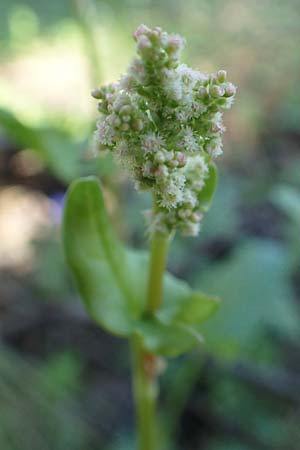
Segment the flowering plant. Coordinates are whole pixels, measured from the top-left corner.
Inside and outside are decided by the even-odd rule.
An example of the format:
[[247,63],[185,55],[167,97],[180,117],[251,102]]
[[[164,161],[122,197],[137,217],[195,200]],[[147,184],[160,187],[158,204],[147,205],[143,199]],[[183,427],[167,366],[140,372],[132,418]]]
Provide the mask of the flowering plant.
[[170,35],[158,27],[151,29],[142,24],[134,33],[138,56],[118,83],[95,89],[91,95],[100,101],[98,108],[101,114],[95,134],[95,146],[99,152],[111,152],[129,173],[137,189],[152,192],[153,210],[146,213],[151,244],[150,254],[126,249],[115,236],[106,213],[99,181],[92,177],[76,180],[70,187],[66,201],[63,230],[66,257],[75,278],[81,295],[92,318],[108,331],[130,339],[133,353],[133,373],[139,437],[139,450],[155,450],[157,446],[154,422],[160,356],[175,356],[191,349],[202,342],[201,325],[215,310],[219,303],[217,299],[200,292],[195,292],[184,282],[175,278],[165,271],[168,248],[172,236],[177,229],[184,235],[198,235],[201,218],[210,206],[217,184],[217,171],[214,161],[222,152],[221,136],[225,129],[222,122],[222,110],[230,108],[237,88],[227,80],[226,71],[220,70],[215,74],[205,74],[179,63],[180,54],[184,46],[184,40],[177,34]]

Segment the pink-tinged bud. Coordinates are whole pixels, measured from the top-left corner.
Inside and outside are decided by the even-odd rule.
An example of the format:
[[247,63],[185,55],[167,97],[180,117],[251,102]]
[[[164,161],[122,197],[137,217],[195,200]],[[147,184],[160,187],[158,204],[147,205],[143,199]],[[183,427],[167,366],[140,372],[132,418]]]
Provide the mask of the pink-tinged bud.
[[216,85],[212,85],[209,90],[210,95],[215,98],[218,98],[223,96],[225,92],[223,88],[220,86]]
[[108,102],[112,102],[114,99],[114,95],[110,93],[107,93],[105,97],[106,101]]
[[227,76],[227,72],[224,70],[219,70],[217,73],[217,78],[220,83],[224,83],[226,80]]
[[154,38],[159,39],[161,35],[162,29],[159,27],[155,27],[151,32],[151,36]]
[[96,99],[100,99],[102,98],[102,94],[100,89],[96,88],[94,89],[93,89],[91,93],[92,97],[94,97]]
[[138,52],[139,50],[142,54],[143,53],[148,50],[151,49],[152,45],[150,40],[149,40],[147,36],[143,35],[138,38],[137,44]]
[[168,174],[168,170],[166,166],[165,165],[161,165],[155,170],[154,175],[157,177],[166,177]]
[[135,32],[133,34],[134,39],[137,40],[139,36],[149,33],[151,31],[146,25],[142,24],[135,30]]
[[180,35],[174,34],[169,37],[168,46],[168,50],[172,52],[175,52],[181,49],[183,49],[184,45],[184,41]]
[[187,159],[186,155],[184,153],[180,152],[178,152],[176,156],[176,157],[178,164],[179,167],[184,167],[186,165]]
[[225,127],[222,125],[218,124],[214,124],[212,127],[212,131],[215,133],[223,133],[225,131]]
[[200,212],[197,211],[192,214],[190,218],[191,222],[195,223],[199,223],[201,220],[203,216]]
[[225,95],[226,97],[230,97],[236,94],[236,88],[232,83],[228,83],[226,87],[225,88]]

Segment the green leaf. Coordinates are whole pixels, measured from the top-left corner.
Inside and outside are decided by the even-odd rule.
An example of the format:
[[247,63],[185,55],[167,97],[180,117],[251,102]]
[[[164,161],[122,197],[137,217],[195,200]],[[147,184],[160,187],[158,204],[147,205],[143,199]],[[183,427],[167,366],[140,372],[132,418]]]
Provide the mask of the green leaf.
[[157,316],[163,323],[180,322],[193,325],[198,325],[209,318],[217,309],[219,307],[220,301],[217,297],[210,296],[198,291],[194,292],[187,283],[174,277],[166,273],[164,286],[165,292],[163,303],[161,309],[158,311]]
[[220,300],[216,297],[209,296],[203,293],[199,292],[193,292],[184,302],[180,311],[175,315],[175,320],[188,324],[194,325],[194,324],[198,325],[202,323],[207,320],[210,316],[216,312],[220,304]]
[[13,114],[6,110],[0,108],[0,125],[6,132],[17,144],[26,146],[27,147],[35,149],[41,146],[41,142],[39,137],[33,128],[27,126],[20,122]]
[[[132,252],[127,253],[116,237],[107,216],[102,193],[97,178],[89,177],[72,183],[67,195],[63,225],[63,237],[66,259],[75,277],[79,291],[92,318],[109,331],[122,335],[128,335],[132,332],[133,319],[138,317],[140,310],[139,297],[144,296],[143,287],[144,282],[139,275],[139,267],[145,266],[145,255],[136,255]],[[135,282],[135,289],[133,289],[132,277]]]
[[256,239],[248,239],[239,246],[229,258],[213,265],[200,275],[199,285],[209,293],[221,295],[222,301],[222,308],[209,322],[203,325],[203,331],[208,347],[222,356],[226,354],[233,356],[240,352],[246,354],[247,350],[251,350],[257,337],[261,336],[267,326],[272,326],[283,332],[293,335],[299,331],[299,321],[294,302],[290,281],[289,264],[289,258],[285,248],[276,242]]
[[288,185],[280,185],[273,189],[271,196],[271,200],[293,221],[298,225],[300,224],[300,194],[299,190],[295,188]]
[[140,322],[136,330],[142,337],[144,346],[150,351],[154,353],[169,357],[175,357],[183,353],[188,351],[202,343],[203,339],[201,335],[198,331],[184,324],[177,323],[165,324],[156,318],[145,320]]
[[218,179],[218,175],[217,168],[215,164],[210,164],[209,167],[209,172],[203,188],[200,192],[198,196],[198,198],[200,206],[200,211],[204,213],[207,212],[213,200],[214,195],[216,190]]
[[214,298],[198,292],[194,293],[187,283],[166,273],[164,279],[164,293],[163,306],[154,318],[150,319],[143,318],[145,307],[149,259],[148,253],[129,250],[123,246],[115,235],[106,212],[103,197],[98,180],[92,176],[72,183],[67,195],[63,225],[63,236],[66,258],[75,278],[80,293],[91,317],[105,329],[116,334],[129,337],[133,333],[138,332],[143,336],[144,344],[149,350],[169,356],[175,356],[198,345],[201,340],[199,333],[199,325],[215,311],[218,301]]

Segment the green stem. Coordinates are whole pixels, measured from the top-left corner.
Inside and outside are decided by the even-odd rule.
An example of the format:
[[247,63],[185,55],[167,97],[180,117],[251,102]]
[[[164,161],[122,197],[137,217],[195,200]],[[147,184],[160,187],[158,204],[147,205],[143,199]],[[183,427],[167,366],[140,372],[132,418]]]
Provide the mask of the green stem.
[[[145,350],[139,337],[135,335],[132,339],[133,369],[133,387],[136,409],[136,413],[138,433],[138,450],[157,450],[158,446],[157,437],[157,424],[155,423],[156,409],[156,402],[158,394],[157,371],[157,356]],[[163,279],[166,263],[169,244],[169,237],[156,232],[152,237],[148,285],[145,313],[149,316],[153,315],[160,306],[162,302],[163,288]]]
[[139,336],[135,336],[132,338],[133,370],[133,389],[136,408],[136,414],[138,441],[138,450],[154,450],[157,448],[156,435],[155,413],[158,390],[156,379],[156,360],[155,356],[149,353],[144,350]]
[[148,288],[146,310],[148,313],[153,314],[160,306],[162,301],[163,287],[163,277],[165,269],[169,244],[169,236],[166,236],[160,233],[156,232],[152,237],[151,246],[150,267],[149,271]]

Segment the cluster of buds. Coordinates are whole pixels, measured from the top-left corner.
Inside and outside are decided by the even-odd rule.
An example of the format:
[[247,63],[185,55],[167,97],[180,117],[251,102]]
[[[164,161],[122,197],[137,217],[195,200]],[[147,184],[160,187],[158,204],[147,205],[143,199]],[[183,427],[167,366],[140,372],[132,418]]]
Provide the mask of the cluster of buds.
[[217,156],[222,153],[222,143],[221,136],[225,129],[222,122],[222,110],[231,107],[236,91],[235,85],[227,81],[227,76],[225,70],[220,70],[215,74],[205,74],[179,63],[180,54],[184,46],[184,40],[177,34],[168,34],[158,27],[151,29],[144,25],[140,25],[133,35],[137,45],[138,58],[132,62],[127,73],[116,83],[93,91],[92,95],[99,100],[99,110],[102,114],[95,133],[95,144],[100,151],[111,151],[129,172],[138,190],[147,190],[152,192],[155,204],[153,211],[148,214],[150,231],[168,233],[177,228],[185,235],[197,235],[202,217],[199,196],[208,176],[209,166]]

